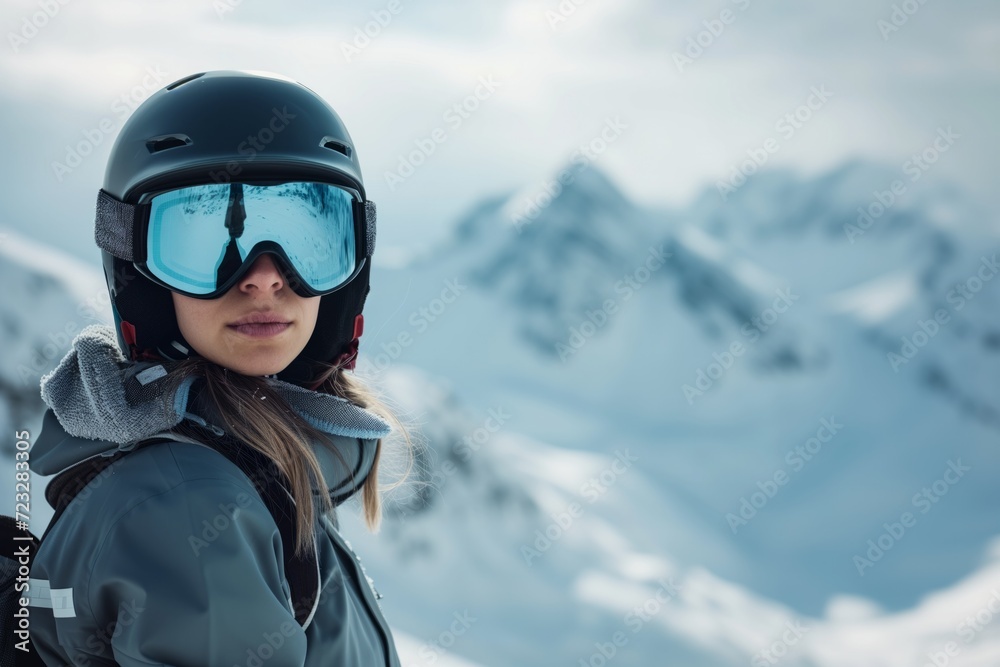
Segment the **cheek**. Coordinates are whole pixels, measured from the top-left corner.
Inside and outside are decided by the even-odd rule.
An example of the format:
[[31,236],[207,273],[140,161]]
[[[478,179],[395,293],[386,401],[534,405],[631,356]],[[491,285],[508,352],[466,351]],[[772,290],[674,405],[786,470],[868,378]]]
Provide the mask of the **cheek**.
[[183,296],[174,293],[173,298],[177,322],[182,334],[189,339],[197,339],[205,328],[204,323],[211,321],[213,306],[212,301],[201,300]]
[[308,324],[307,328],[310,335],[311,335],[315,328],[315,326],[318,320],[319,304],[322,297],[316,297],[310,300],[311,302],[306,305],[305,312],[305,316]]

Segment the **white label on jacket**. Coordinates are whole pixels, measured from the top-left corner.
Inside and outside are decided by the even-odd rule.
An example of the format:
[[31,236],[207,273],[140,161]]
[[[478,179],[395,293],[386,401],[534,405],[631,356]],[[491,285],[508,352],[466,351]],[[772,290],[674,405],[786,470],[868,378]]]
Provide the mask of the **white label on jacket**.
[[65,588],[63,589],[50,589],[50,594],[53,612],[53,616],[57,618],[71,618],[76,616],[74,607],[72,594],[73,588]]
[[70,618],[76,616],[72,596],[73,588],[51,589],[49,580],[29,578],[29,606],[52,609],[54,618]]
[[144,386],[168,374],[162,364],[145,369],[136,375],[136,379]]
[[47,608],[51,608],[52,604],[49,591],[50,587],[49,580],[33,578],[29,578],[28,583],[29,602],[28,606]]

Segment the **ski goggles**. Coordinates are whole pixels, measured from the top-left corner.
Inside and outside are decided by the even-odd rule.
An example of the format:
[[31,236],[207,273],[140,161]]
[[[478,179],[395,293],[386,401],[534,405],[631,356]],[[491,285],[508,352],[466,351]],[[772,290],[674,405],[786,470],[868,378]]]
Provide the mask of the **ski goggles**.
[[303,296],[318,296],[332,292],[348,283],[359,272],[375,247],[375,205],[350,188],[319,182],[288,182],[279,184],[213,183],[179,188],[147,195],[136,205],[124,203],[102,189],[98,196],[96,234],[97,245],[123,260],[131,261],[143,275],[171,290],[194,298],[218,298],[236,284],[260,255],[271,252],[293,290]]

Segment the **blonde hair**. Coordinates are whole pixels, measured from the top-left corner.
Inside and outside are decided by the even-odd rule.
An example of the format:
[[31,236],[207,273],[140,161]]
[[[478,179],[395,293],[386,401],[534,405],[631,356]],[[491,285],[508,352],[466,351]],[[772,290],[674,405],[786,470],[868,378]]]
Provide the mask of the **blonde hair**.
[[[196,356],[166,365],[174,388],[191,376],[203,379],[202,395],[222,418],[221,428],[272,460],[287,479],[290,492],[296,504],[297,555],[313,547],[316,512],[331,513],[335,510],[327,493],[319,493],[319,508],[314,505],[310,476],[314,477],[321,489],[328,489],[310,440],[326,447],[349,469],[342,455],[328,439],[326,434],[305,421],[269,384],[265,377],[244,375],[224,368],[201,357]],[[311,388],[315,391],[340,397],[395,423],[404,442],[408,461],[403,477],[383,490],[392,490],[404,482],[414,462],[413,445],[407,429],[382,400],[359,380],[350,376],[342,366],[327,365]],[[383,456],[383,438],[376,441],[375,457],[370,472],[361,489],[361,503],[366,524],[371,532],[378,532],[382,516],[382,497],[378,482],[379,461]],[[181,422],[171,432],[198,440],[204,437],[203,432],[187,422]]]

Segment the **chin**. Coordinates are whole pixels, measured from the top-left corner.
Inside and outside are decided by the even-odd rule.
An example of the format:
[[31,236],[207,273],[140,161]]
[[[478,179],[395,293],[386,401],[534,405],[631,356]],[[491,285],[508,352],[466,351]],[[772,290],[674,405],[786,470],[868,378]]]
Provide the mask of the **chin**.
[[271,364],[247,366],[247,365],[238,363],[228,364],[223,363],[222,365],[234,371],[247,376],[260,376],[276,374],[287,368],[291,361],[284,363],[276,362]]
[[244,372],[243,375],[261,376],[277,374],[283,370],[288,366],[286,364],[285,366],[275,367],[270,367],[255,369],[251,371]]

